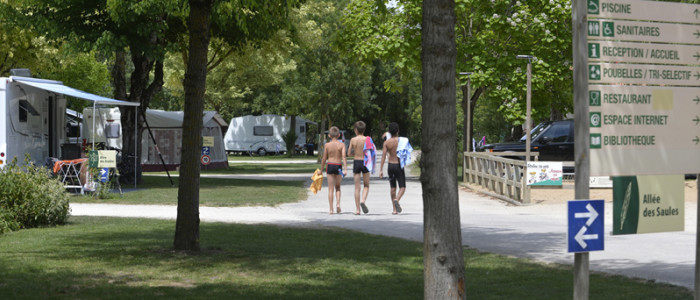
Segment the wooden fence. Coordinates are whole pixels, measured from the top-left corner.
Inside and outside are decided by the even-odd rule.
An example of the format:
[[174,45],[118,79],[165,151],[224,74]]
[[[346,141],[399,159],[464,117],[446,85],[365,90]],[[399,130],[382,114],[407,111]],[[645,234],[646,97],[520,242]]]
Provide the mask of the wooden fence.
[[[526,153],[520,152],[464,152],[463,179],[464,183],[469,187],[476,188],[482,192],[489,195],[509,202],[515,204],[525,204],[530,203],[530,188],[526,183],[526,164],[525,160],[510,159],[502,156],[522,156]],[[535,161],[539,155],[539,152],[530,152]]]

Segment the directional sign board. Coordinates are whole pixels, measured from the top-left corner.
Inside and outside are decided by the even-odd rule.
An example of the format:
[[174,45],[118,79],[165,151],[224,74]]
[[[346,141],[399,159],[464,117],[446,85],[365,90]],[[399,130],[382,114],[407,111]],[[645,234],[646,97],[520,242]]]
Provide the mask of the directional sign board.
[[700,103],[700,89],[683,87],[633,86],[589,85],[590,156],[592,176],[606,175],[673,174],[696,173],[700,168]]
[[633,63],[678,64],[687,65],[700,64],[700,46],[692,45],[662,44],[623,42],[603,41],[588,41],[588,58],[589,62],[600,61]]
[[691,86],[700,84],[700,67],[694,66],[649,65],[635,64],[592,63],[589,63],[589,84],[604,83],[621,84],[619,83],[636,84],[651,84],[670,85]]
[[594,39],[624,41],[651,42],[672,43],[700,44],[700,25],[679,24],[671,23],[657,23],[638,21],[614,20],[590,20],[587,27],[588,39]]
[[591,176],[653,175],[693,173],[700,172],[700,96],[700,30],[700,5],[638,0],[587,0],[587,47],[589,92],[590,158]]
[[626,19],[635,20],[666,21],[672,20],[679,23],[700,23],[700,10],[697,5],[681,3],[674,3],[655,1],[627,0],[588,0],[588,18],[595,18]]
[[575,200],[568,202],[568,230],[567,234],[568,246],[568,252],[580,252],[599,251],[604,250],[604,200]]

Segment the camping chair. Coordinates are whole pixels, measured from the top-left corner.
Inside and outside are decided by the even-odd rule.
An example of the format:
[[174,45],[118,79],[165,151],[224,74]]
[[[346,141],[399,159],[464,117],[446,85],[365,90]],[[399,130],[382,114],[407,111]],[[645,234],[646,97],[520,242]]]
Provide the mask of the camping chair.
[[81,169],[83,166],[83,164],[87,162],[87,158],[79,158],[81,159],[67,160],[59,160],[54,163],[53,171],[59,178],[64,185],[65,189],[79,189],[81,194],[85,193],[81,177]]

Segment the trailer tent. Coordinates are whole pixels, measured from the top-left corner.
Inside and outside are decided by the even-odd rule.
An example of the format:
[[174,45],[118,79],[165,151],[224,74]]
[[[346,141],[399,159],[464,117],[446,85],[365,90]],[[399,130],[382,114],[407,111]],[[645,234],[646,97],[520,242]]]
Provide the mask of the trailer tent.
[[[141,160],[143,171],[163,171],[163,164],[160,160],[157,149],[159,149],[168,170],[174,170],[180,165],[182,140],[182,125],[184,117],[184,112],[180,111],[168,111],[147,109],[146,114],[146,119],[156,141],[155,145],[147,130],[144,127],[142,134],[142,147]],[[224,149],[223,138],[224,128],[227,124],[218,113],[214,111],[205,111],[203,118],[202,137],[211,137],[213,140],[213,146],[209,147],[210,164],[202,167],[212,169],[228,167],[228,159]]]

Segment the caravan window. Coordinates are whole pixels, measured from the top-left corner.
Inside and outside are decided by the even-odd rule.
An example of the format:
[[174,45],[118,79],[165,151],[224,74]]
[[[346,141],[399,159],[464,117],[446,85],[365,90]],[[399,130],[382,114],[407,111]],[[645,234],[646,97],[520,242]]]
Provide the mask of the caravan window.
[[38,116],[39,112],[26,100],[20,100],[19,103],[19,121],[22,122],[27,122],[27,119],[28,113],[32,114],[34,116]]
[[254,126],[254,136],[273,136],[273,127],[271,126]]
[[300,133],[304,133],[305,127],[306,126],[300,126],[300,130],[299,131]]

